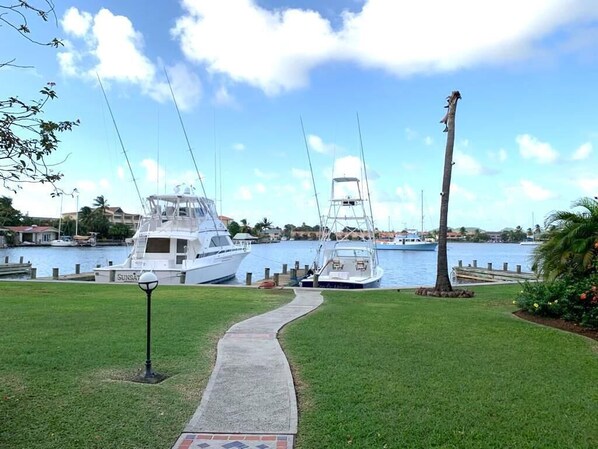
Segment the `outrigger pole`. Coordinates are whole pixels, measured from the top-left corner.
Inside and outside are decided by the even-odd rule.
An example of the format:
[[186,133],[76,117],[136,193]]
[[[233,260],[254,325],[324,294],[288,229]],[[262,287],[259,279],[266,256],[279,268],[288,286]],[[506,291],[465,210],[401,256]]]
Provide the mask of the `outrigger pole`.
[[[356,113],[359,134],[361,155],[366,184],[366,189],[369,206],[370,212],[372,230],[374,234],[372,237],[375,238],[375,230],[371,197],[370,195],[369,182],[367,174],[366,163],[364,153],[362,136],[359,117],[358,113]],[[378,258],[377,250],[375,254],[377,260]]]
[[[184,124],[173,89],[165,67],[163,67],[164,72],[167,80],[175,108],[177,112],[180,123],[185,137],[189,152],[191,156],[196,173],[202,189],[203,197],[207,199],[207,195],[196,161]],[[210,213],[214,227],[218,236],[219,233],[218,227],[216,224],[216,220],[214,216]],[[216,209],[216,201],[214,201],[214,205]]]
[[[318,255],[322,248],[322,236],[324,231],[323,226],[322,216],[319,204],[319,202],[313,170],[311,161],[310,154],[303,123],[301,115],[300,118],[303,136],[305,144],[310,170],[316,203],[320,227],[320,244],[317,251]],[[318,257],[315,257],[313,265],[314,271],[318,268],[317,263]]]
[[115,128],[119,141],[124,155],[133,181],[135,186],[136,192],[140,201],[144,215],[146,212],[146,208],[138,187],[130,162],[127,152],[125,148],[114,116],[111,107],[99,76],[96,71],[96,75],[103,94],[105,100]]
[[313,185],[316,202],[320,227],[320,232],[323,232],[322,226],[323,228],[322,215],[320,209],[318,197],[312,165],[310,155],[309,149],[305,133],[303,121],[300,115],[300,119],[302,130],[304,140],[309,164],[312,181],[312,185]]

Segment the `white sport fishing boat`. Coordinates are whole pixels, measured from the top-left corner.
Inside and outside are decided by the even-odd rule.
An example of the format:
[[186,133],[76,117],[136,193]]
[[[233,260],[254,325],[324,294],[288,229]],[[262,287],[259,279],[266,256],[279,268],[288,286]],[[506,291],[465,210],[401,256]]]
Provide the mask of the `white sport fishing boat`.
[[302,287],[357,289],[379,287],[383,274],[383,270],[378,264],[378,259],[374,243],[374,231],[373,222],[370,215],[366,213],[365,201],[362,196],[359,179],[354,177],[340,177],[332,179],[332,189],[329,210],[323,224],[323,231],[312,271],[313,273],[299,282]]
[[137,230],[132,239],[132,250],[124,263],[95,269],[95,282],[136,283],[143,272],[151,271],[157,275],[160,284],[195,284],[218,283],[234,278],[241,262],[250,252],[251,247],[249,243],[233,243],[225,225],[218,217],[213,200],[193,195],[188,187],[183,194],[153,195],[147,198],[150,212],[142,217]]

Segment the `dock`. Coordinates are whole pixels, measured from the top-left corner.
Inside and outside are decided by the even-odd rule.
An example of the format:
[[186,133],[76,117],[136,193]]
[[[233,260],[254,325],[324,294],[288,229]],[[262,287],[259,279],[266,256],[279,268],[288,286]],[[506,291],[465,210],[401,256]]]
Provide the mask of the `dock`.
[[13,276],[26,275],[30,275],[31,271],[31,263],[28,262],[24,263],[23,262],[17,263],[10,263],[6,262],[4,263],[0,263],[0,276]]
[[482,268],[477,266],[477,261],[473,260],[473,265],[463,266],[462,261],[459,261],[459,265],[453,268],[453,273],[457,281],[470,282],[511,282],[534,281],[538,280],[537,275],[531,272],[523,272],[520,265],[516,265],[516,270],[508,270],[508,263],[504,263],[502,269],[497,270],[493,268],[492,263],[488,263],[487,268]]

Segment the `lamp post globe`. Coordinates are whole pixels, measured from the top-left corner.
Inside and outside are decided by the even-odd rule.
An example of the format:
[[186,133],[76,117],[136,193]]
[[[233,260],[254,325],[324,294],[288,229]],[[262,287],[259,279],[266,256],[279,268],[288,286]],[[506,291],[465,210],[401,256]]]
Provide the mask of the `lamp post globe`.
[[147,292],[153,291],[158,285],[158,279],[155,273],[151,272],[146,272],[141,274],[138,280],[138,284],[141,289]]

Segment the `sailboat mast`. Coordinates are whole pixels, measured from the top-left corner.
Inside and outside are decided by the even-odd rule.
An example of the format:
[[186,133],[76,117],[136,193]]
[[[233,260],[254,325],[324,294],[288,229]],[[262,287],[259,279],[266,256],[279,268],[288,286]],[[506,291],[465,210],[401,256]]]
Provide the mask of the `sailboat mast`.
[[423,196],[423,188],[421,191],[421,235],[423,239],[424,227],[424,215]]

